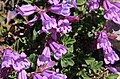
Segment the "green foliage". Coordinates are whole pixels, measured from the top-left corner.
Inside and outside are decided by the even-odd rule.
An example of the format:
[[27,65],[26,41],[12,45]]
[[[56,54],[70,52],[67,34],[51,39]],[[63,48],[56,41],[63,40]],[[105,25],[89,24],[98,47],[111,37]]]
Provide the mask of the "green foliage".
[[110,74],[105,78],[108,79],[116,79],[118,76],[118,74]]
[[36,68],[36,66],[37,62],[36,64],[37,59],[35,58],[39,58],[37,57],[39,56],[34,53],[32,54],[28,57],[28,59],[30,62],[31,67],[34,71]]
[[61,60],[61,65],[62,67],[73,66],[75,64],[73,60],[71,59],[74,57],[73,54],[66,54],[65,56],[64,54]]
[[64,35],[60,40],[63,44],[66,48],[67,46],[68,53],[71,53],[69,52],[73,53],[74,46],[72,45],[77,41],[73,38],[69,37],[69,35]]

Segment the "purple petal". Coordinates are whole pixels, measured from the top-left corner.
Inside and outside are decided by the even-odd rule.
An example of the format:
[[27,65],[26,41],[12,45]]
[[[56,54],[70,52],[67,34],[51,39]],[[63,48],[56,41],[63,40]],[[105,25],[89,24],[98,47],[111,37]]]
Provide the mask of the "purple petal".
[[119,15],[120,9],[120,3],[114,2],[109,2],[108,0],[104,0],[103,5],[104,3],[104,18],[108,20],[112,20],[114,22],[118,24],[120,24],[120,13]]
[[19,72],[18,73],[17,79],[27,79],[27,72],[24,70],[22,70]]
[[56,19],[54,18],[49,17],[46,13],[47,12],[41,12],[41,17],[42,23],[43,27],[42,25],[42,29],[44,32],[48,32],[50,29],[54,28],[58,28],[57,27]]
[[99,8],[100,4],[99,6],[100,0],[90,0],[90,1],[86,3],[89,9],[89,12],[93,11]]
[[49,8],[48,9],[48,10],[56,14],[65,16],[69,16],[70,14],[70,8],[74,7],[73,6],[73,5],[65,3],[61,4],[53,5]]
[[118,73],[117,69],[116,68],[109,65],[110,66],[105,66],[110,72],[114,73]]
[[54,54],[55,59],[59,60],[62,56],[63,53],[64,55],[67,51],[66,48],[62,45],[61,44],[57,44],[57,43],[51,40],[50,42],[49,40],[49,45]]
[[17,14],[15,11],[8,11],[7,16],[7,25],[10,21],[10,20],[15,18]]
[[37,65],[40,66],[44,64],[46,64],[50,62],[51,61],[50,52],[50,48],[47,46],[46,46],[43,51],[42,53],[37,60]]
[[35,6],[33,6],[29,4],[27,5],[22,5],[21,7],[17,5],[16,6],[18,13],[19,14],[21,14],[23,16],[28,16],[34,13],[37,9],[37,7]]

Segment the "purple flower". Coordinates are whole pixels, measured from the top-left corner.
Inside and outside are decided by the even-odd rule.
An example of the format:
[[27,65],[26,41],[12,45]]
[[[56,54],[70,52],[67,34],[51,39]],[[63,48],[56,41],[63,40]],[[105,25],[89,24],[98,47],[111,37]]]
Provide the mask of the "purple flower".
[[14,11],[8,11],[7,16],[7,23],[5,24],[8,24],[12,18],[13,20],[17,15],[18,14]]
[[18,5],[16,5],[16,7],[19,15],[20,14],[23,16],[28,16],[32,14],[39,9],[35,6],[33,6],[29,4],[27,5],[22,5],[21,7]]
[[104,0],[103,5],[104,3],[103,7],[104,5],[104,18],[108,20],[112,20],[114,22],[118,24],[120,24],[120,12],[119,14],[120,10],[120,3],[116,2],[111,2],[108,0]]
[[17,57],[13,65],[14,70],[18,72],[23,69],[28,68],[30,67],[30,63],[26,58],[26,57],[25,53],[21,52],[23,53],[17,55],[19,55],[18,59]]
[[61,18],[58,22],[58,25],[57,32],[63,32],[64,34],[70,32],[72,28],[70,25],[69,21],[66,19],[62,20]]
[[27,79],[27,72],[24,70],[22,70],[19,72],[18,73],[17,79]]
[[86,3],[89,9],[89,12],[93,11],[99,8],[100,4],[99,6],[100,0],[90,0],[90,1]]
[[73,8],[77,8],[76,1],[77,0],[72,0],[72,5],[75,7]]
[[69,3],[64,3],[62,4],[52,5],[52,6],[48,8],[48,10],[56,14],[65,16],[69,16],[70,14],[70,8],[72,8],[74,6]]
[[66,53],[67,51],[65,47],[63,45],[59,44],[52,40],[49,40],[48,44],[49,42],[49,47],[50,47],[54,54],[55,59],[58,60],[62,57],[62,55]]
[[111,46],[112,46],[108,39],[107,34],[105,32],[101,32],[99,35],[99,36],[97,40],[97,49],[103,48],[104,56],[105,65],[106,64],[114,64],[114,62],[119,60],[119,57],[118,56],[112,48]]
[[109,65],[107,66],[105,66],[109,71],[116,74],[117,73],[118,73],[117,69],[116,68]]
[[110,42],[106,33],[105,32],[101,32],[99,35],[98,39],[97,40],[97,49],[98,49],[108,46],[112,46]]
[[117,62],[119,59],[119,57],[118,56],[112,48],[113,47],[107,46],[109,47],[105,47],[103,48],[104,56],[104,60],[106,64],[114,64],[116,60]]
[[3,56],[1,58],[2,61],[1,68],[7,67],[11,67],[11,66],[14,62],[13,58],[12,60],[12,55],[10,54],[12,54],[10,49],[8,47],[4,52]]
[[45,76],[49,79],[67,79],[67,76],[63,74],[59,74],[58,72],[50,71],[51,70],[46,70],[41,73],[41,74]]
[[42,53],[37,60],[37,66],[39,66],[49,63],[51,61],[50,52],[50,48],[47,46],[46,46],[43,51]]
[[[25,68],[28,68],[30,65],[29,61],[26,59],[26,56],[25,53],[22,52],[21,54],[15,53],[15,52],[11,51],[11,49],[8,48],[6,49],[1,59],[2,60],[1,69],[4,69],[4,68],[11,68],[17,72],[18,72],[19,75],[18,76],[20,76],[20,74],[26,73],[24,71]],[[8,69],[6,70],[6,72],[8,72]],[[20,78],[20,79],[23,79],[23,78]],[[5,72],[5,71],[4,71]],[[26,79],[26,78],[25,78]]]
[[45,76],[41,76],[40,74],[36,73],[33,74],[33,79],[49,79]]
[[44,32],[48,32],[49,30],[53,28],[57,28],[57,26],[56,19],[54,18],[49,17],[46,13],[47,12],[43,12],[39,13],[41,14],[42,26],[43,24],[42,29]]
[[52,4],[56,5],[57,4],[61,1],[59,0],[48,0],[49,3]]

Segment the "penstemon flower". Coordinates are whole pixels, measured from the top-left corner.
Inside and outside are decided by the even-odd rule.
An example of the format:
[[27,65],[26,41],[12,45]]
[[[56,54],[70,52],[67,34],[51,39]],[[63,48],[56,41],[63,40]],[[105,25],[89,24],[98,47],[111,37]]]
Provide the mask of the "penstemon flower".
[[61,32],[65,34],[71,31],[72,27],[70,25],[69,21],[66,19],[61,19],[58,21],[58,25],[57,32]]
[[55,62],[53,61],[51,61],[46,64],[40,66],[37,71],[32,73],[31,76],[32,74],[33,79],[67,79],[67,76],[63,74],[59,74],[59,70],[57,68],[56,72],[54,71],[48,70],[51,68],[55,65]]
[[120,24],[120,13],[119,15],[120,7],[120,3],[118,2],[111,2],[108,0],[104,0],[103,5],[104,3],[103,7],[104,5],[104,18],[108,20],[112,20],[114,22],[118,24]]
[[93,11],[99,8],[100,4],[99,6],[100,0],[90,0],[90,1],[86,3],[89,9],[89,12]]
[[45,76],[49,78],[47,79],[67,79],[67,76],[63,74],[58,74],[60,73],[48,70],[46,70],[42,72],[42,75],[46,75]]
[[118,73],[118,70],[114,67],[110,65],[106,66],[105,66],[110,72],[114,73]]
[[72,4],[68,3],[62,3],[64,4],[59,4],[50,6],[48,9],[48,11],[49,11],[56,14],[65,16],[69,16],[70,14],[70,8],[74,7],[73,6]]
[[76,0],[72,0],[72,5],[75,7],[73,8],[77,8]]
[[66,54],[67,50],[63,45],[57,43],[51,39],[48,41],[48,42],[50,49],[53,51],[55,59],[58,60],[62,57],[63,54]]
[[29,4],[27,5],[22,5],[21,7],[18,5],[16,5],[17,10],[16,10],[18,13],[19,14],[23,16],[23,17],[28,16],[32,14],[38,10],[39,9],[35,6],[33,6]]
[[47,15],[46,12],[42,12],[40,13],[42,22],[43,27],[42,25],[42,30],[45,32],[49,32],[49,30],[53,28],[57,28],[57,26],[56,19],[52,17],[52,18]]
[[[27,71],[26,73],[25,68],[29,68],[30,67],[30,63],[29,62],[26,58],[25,52],[24,54],[23,52],[20,54],[18,54],[12,51],[10,50],[12,49],[7,48],[4,53],[1,59],[2,59],[1,70],[4,69],[2,70],[6,69],[4,72],[6,71],[7,72],[11,71],[8,69],[16,70],[14,71],[18,72],[18,78],[16,79],[27,79]],[[5,73],[7,74],[5,76],[1,76],[3,77],[7,76],[9,73]]]
[[37,60],[37,66],[41,66],[41,65],[49,63],[51,61],[50,52],[50,48],[47,46],[46,45],[42,53]]
[[112,48],[111,46],[112,46],[108,39],[107,34],[105,32],[101,32],[99,35],[98,39],[97,40],[97,49],[103,48],[104,56],[105,65],[106,64],[114,64],[116,60],[117,62],[119,59],[119,57],[118,56]]
[[106,33],[104,32],[100,32],[100,33],[97,40],[97,49],[104,48],[105,47],[109,47],[107,46],[111,47],[112,46],[108,38]]

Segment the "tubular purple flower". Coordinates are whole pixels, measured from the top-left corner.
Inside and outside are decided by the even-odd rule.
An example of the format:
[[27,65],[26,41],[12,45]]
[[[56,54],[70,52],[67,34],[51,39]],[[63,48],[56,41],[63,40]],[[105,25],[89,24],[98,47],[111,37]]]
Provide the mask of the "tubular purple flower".
[[49,43],[49,47],[50,47],[54,54],[55,59],[58,60],[62,57],[62,55],[66,53],[67,51],[67,50],[63,45],[59,44],[52,40],[51,40],[47,43]]
[[65,16],[69,16],[70,14],[70,8],[72,8],[74,6],[69,3],[64,3],[62,4],[53,5],[47,9],[49,10],[47,11],[50,11],[56,14]]
[[110,42],[106,33],[105,32],[101,32],[99,35],[98,39],[97,40],[97,49],[98,49],[108,46],[112,46]]
[[[29,62],[26,58],[26,54],[22,52],[21,54],[16,53],[11,51],[11,49],[7,48],[4,53],[1,59],[2,59],[1,69],[7,68],[11,68],[17,72],[18,72],[18,76],[19,78],[17,79],[26,79],[24,75],[24,77],[20,77],[20,75],[24,73],[25,75],[25,70],[23,69],[30,67],[30,63]],[[3,72],[7,72],[10,70],[8,69],[5,71]]]
[[28,16],[32,14],[39,9],[35,6],[33,6],[29,4],[27,5],[22,5],[21,7],[18,5],[16,5],[16,7],[19,15],[20,14],[23,16]]
[[33,79],[49,79],[45,76],[41,76],[40,74],[36,73],[33,75]]
[[97,49],[103,48],[104,56],[105,65],[106,64],[114,64],[114,62],[119,60],[119,57],[118,56],[112,48],[111,46],[112,46],[108,39],[107,34],[105,32],[101,32],[99,35],[99,36],[97,40]]
[[73,8],[77,8],[76,0],[72,0],[72,5],[75,7]]
[[104,0],[103,5],[104,3],[103,7],[104,5],[104,18],[108,20],[112,20],[114,22],[118,24],[120,24],[120,12],[119,14],[120,10],[120,3],[118,2],[111,2],[108,0]]
[[24,54],[23,52],[18,56],[20,57],[16,59],[13,65],[14,70],[18,72],[23,69],[28,68],[30,67],[30,63],[26,58],[25,52]]
[[49,17],[46,13],[47,12],[42,12],[40,13],[42,22],[43,27],[42,25],[42,29],[44,32],[48,32],[50,29],[54,28],[58,28],[57,27],[56,19],[54,18]]
[[18,73],[17,79],[27,79],[27,72],[24,70],[22,70],[19,72]]
[[57,4],[61,1],[59,0],[48,0],[49,3],[52,4],[56,5]]
[[50,48],[47,46],[46,45],[42,53],[37,60],[37,66],[39,66],[49,63],[51,61],[50,52]]
[[41,73],[41,74],[45,76],[49,79],[67,79],[67,76],[63,74],[59,74],[58,72],[50,71],[51,70],[46,70]]
[[61,18],[58,22],[58,25],[57,32],[63,32],[64,34],[70,32],[72,28],[70,25],[69,21],[66,19],[62,20]]
[[8,24],[12,18],[13,20],[17,15],[18,14],[14,11],[8,11],[7,16],[7,23],[5,24]]
[[10,66],[14,64],[13,54],[11,53],[11,49],[7,48],[4,52],[3,56],[1,58],[2,61],[1,68],[8,67],[12,67]]
[[100,4],[99,6],[100,0],[90,0],[90,1],[86,3],[89,9],[89,12],[93,11],[99,8]]
[[104,56],[104,60],[106,64],[114,64],[116,60],[117,62],[119,59],[119,57],[118,56],[112,48],[113,47],[105,47],[103,48]]
[[104,66],[111,72],[117,74],[118,72],[118,70],[116,68],[109,65],[108,66]]

